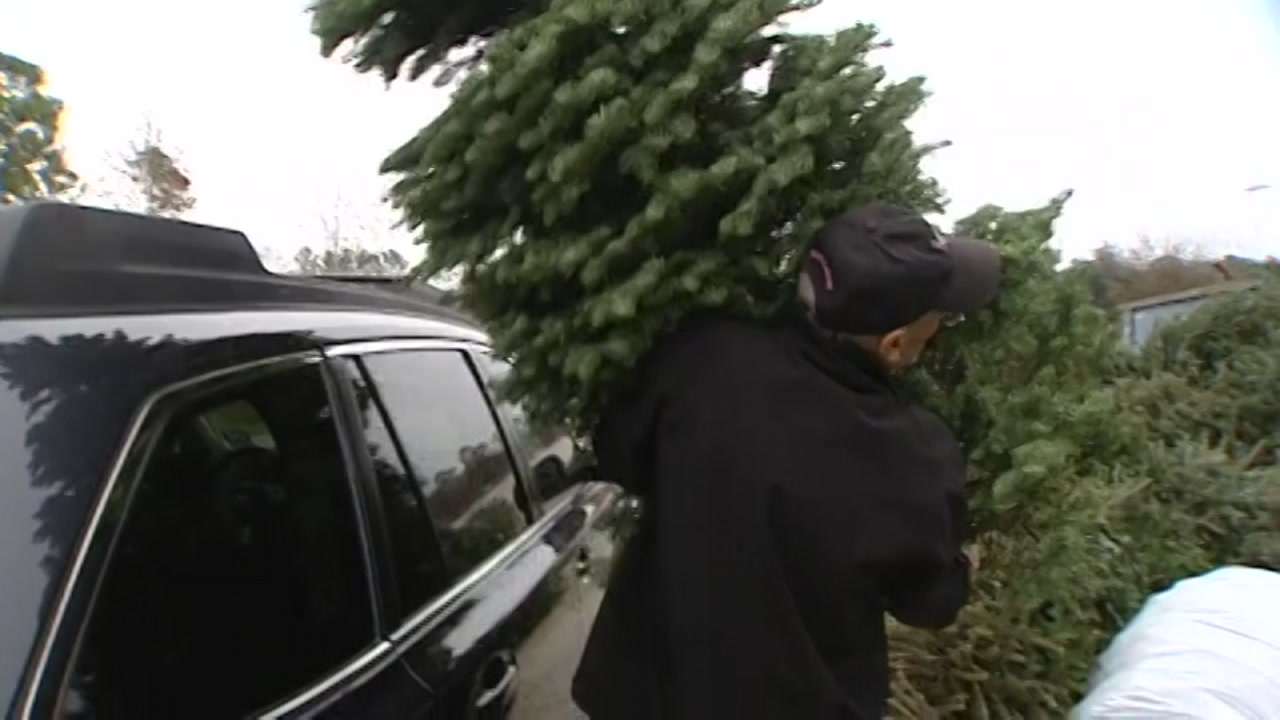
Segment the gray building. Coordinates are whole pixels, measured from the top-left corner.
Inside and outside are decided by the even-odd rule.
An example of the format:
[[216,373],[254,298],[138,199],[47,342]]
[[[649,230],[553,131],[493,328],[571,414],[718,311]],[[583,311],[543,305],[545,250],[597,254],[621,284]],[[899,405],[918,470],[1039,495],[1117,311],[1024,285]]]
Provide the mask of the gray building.
[[1143,299],[1118,306],[1122,322],[1122,340],[1125,345],[1135,349],[1140,348],[1148,342],[1159,327],[1169,322],[1183,318],[1211,299],[1225,293],[1254,289],[1261,283],[1257,280],[1232,280],[1192,289]]

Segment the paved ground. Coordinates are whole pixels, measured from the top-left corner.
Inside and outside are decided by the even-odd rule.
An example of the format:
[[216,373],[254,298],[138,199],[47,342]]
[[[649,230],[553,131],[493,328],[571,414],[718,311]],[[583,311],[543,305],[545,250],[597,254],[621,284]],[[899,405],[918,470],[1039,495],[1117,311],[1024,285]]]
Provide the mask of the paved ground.
[[[517,700],[510,716],[515,720],[550,720],[579,718],[584,717],[572,703],[571,684],[573,673],[582,654],[592,619],[604,594],[595,583],[580,583],[566,591],[570,595],[551,614],[517,652],[517,661],[522,669]],[[534,668],[538,674],[529,674]]]

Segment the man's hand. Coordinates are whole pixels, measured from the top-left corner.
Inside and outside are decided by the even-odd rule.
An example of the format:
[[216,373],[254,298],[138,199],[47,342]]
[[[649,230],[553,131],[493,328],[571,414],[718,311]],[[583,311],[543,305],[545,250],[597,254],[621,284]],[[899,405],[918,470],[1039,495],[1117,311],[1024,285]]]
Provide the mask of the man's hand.
[[976,543],[972,543],[962,548],[962,552],[966,557],[969,563],[970,571],[975,572],[980,568],[981,560],[981,555],[980,546]]

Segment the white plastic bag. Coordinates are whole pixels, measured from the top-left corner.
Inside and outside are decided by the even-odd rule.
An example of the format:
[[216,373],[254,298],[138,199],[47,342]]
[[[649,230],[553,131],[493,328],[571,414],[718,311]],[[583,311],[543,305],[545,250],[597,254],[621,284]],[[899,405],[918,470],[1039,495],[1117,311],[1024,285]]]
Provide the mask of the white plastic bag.
[[1152,596],[1100,658],[1088,695],[1072,715],[1081,720],[1149,720],[1171,718],[1205,720],[1232,720],[1243,718],[1266,720],[1280,719],[1280,572],[1233,566],[1181,581],[1163,593]]

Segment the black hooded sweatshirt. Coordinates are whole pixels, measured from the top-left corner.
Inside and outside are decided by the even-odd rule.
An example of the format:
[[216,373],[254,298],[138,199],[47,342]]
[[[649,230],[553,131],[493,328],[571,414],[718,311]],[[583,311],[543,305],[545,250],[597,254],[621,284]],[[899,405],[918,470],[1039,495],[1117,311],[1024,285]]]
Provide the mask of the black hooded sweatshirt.
[[713,317],[693,319],[658,345],[643,364],[633,390],[608,406],[593,438],[601,474],[645,500],[641,524],[619,558],[574,682],[574,699],[592,720],[826,720],[883,717],[889,690],[885,611],[914,626],[942,627],[951,623],[968,597],[968,564],[963,555],[965,463],[953,435],[939,418],[895,395],[888,378],[869,355],[836,345],[797,314],[779,322],[758,324]]

